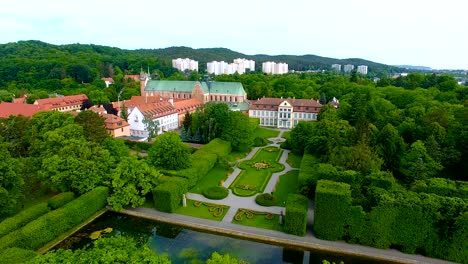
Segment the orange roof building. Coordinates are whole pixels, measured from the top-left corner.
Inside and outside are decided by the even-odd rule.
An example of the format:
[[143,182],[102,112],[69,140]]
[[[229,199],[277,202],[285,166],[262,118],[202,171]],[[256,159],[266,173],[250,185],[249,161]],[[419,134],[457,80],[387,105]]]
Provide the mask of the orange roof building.
[[65,96],[61,97],[56,97],[43,99],[39,99],[34,102],[34,105],[45,106],[49,107],[52,110],[54,110],[62,112],[66,112],[80,110],[82,105],[84,101],[88,99],[86,95],[82,94],[78,94],[80,95]]
[[21,104],[5,102],[1,102],[0,105],[0,118],[7,118],[11,116],[15,116],[22,115],[28,117],[30,117],[37,113],[41,111],[46,111],[50,109],[46,106],[41,106],[29,104]]
[[101,116],[105,117],[105,126],[109,133],[113,137],[131,136],[130,135],[130,126],[127,121],[123,119],[120,117],[110,114],[101,114]]
[[185,116],[186,113],[193,113],[195,112],[197,108],[201,107],[203,104],[196,98],[192,98],[192,99],[177,101],[173,102],[174,106],[178,113],[179,126],[182,126]]
[[146,139],[149,134],[146,126],[144,122],[145,116],[150,118],[158,123],[158,135],[166,131],[174,130],[178,128],[178,113],[176,109],[170,102],[166,101],[161,102],[137,106],[132,110],[127,119],[130,126],[130,135],[136,137]]

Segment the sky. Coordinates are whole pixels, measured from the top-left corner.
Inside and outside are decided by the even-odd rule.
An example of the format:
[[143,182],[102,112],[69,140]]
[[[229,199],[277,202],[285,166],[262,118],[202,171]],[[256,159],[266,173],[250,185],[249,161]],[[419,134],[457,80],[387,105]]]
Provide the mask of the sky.
[[154,49],[178,46],[197,48],[221,47],[249,55],[261,54],[274,55],[302,55],[309,54],[340,59],[359,58],[391,65],[406,65],[425,66],[437,69],[468,69],[468,2],[461,0],[264,0],[235,0],[231,1],[213,0],[138,0],[134,1],[112,0],[16,0],[3,3],[0,12],[0,44],[25,40],[38,40],[57,45],[74,43],[103,45],[127,49]]

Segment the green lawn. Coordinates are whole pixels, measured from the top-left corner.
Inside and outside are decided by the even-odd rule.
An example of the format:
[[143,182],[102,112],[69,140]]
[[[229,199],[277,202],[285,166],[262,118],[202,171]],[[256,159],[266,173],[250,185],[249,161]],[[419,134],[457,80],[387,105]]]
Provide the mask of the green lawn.
[[302,156],[295,154],[291,152],[289,154],[286,162],[292,167],[295,168],[300,168],[300,165],[302,160]]
[[229,162],[233,162],[246,157],[249,153],[250,152],[242,152],[236,151],[232,151],[227,157]]
[[287,140],[291,139],[290,138],[290,131],[285,131],[284,133],[283,131],[282,138],[283,138]]
[[270,129],[261,127],[257,127],[254,131],[253,138],[259,137],[267,139],[269,138],[276,137],[279,135],[280,131]]
[[195,193],[202,194],[203,189],[214,186],[219,186],[221,181],[225,181],[227,178],[228,170],[227,170],[221,166],[217,165],[214,168],[194,186],[190,191],[190,192]]
[[266,217],[268,213],[252,211],[248,210],[253,213],[249,216],[244,210],[244,212],[240,211],[245,209],[239,209],[236,215],[232,221],[233,224],[237,224],[259,228],[274,230],[283,232],[283,226],[279,224],[279,215],[275,214],[269,214],[274,217],[271,219],[267,219]]
[[[272,147],[267,147],[258,151],[252,159],[241,162],[238,166],[242,171],[241,173],[231,185],[230,187],[233,191],[234,194],[241,196],[251,196],[257,193],[262,193],[272,174],[272,173],[284,170],[284,165],[277,163],[277,162],[282,152],[280,149]],[[268,164],[269,168],[255,168],[255,165],[260,165],[262,164]]]
[[218,221],[221,221],[229,210],[229,206],[211,204],[207,203],[203,203],[198,201],[187,199],[187,207],[181,207],[176,210],[175,213],[190,216],[201,218]]
[[279,180],[276,185],[275,188],[274,195],[278,200],[277,204],[279,205],[277,206],[284,206],[287,199],[288,194],[291,193],[297,193],[298,185],[298,179],[299,171],[297,170],[293,170],[286,174],[280,176]]

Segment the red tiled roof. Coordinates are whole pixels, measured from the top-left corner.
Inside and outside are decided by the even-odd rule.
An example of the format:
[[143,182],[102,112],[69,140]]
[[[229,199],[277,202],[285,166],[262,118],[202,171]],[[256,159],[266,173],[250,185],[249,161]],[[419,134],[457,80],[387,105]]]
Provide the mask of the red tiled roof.
[[147,97],[143,96],[134,96],[129,100],[125,100],[118,102],[113,102],[113,107],[119,110],[124,105],[128,108],[126,109],[131,109],[137,106],[141,106],[147,104],[158,103],[162,101],[160,96],[158,95],[156,96],[151,96]]
[[127,79],[132,79],[136,81],[140,81],[140,75],[136,74],[138,75],[126,75],[124,76],[124,80]]
[[51,110],[46,106],[41,106],[29,104],[19,104],[13,103],[3,102],[1,103],[0,104],[0,118],[7,118],[12,115],[15,116],[21,115],[25,116],[30,117],[38,112],[42,111]]
[[94,105],[96,106],[91,106],[88,110],[92,111],[99,114],[106,114],[107,112],[103,106],[99,105]]
[[115,83],[114,82],[113,78],[108,77],[106,78],[105,79],[104,77],[100,79],[105,82],[106,82],[106,81],[111,83]]
[[86,95],[82,94],[77,95],[67,96],[42,99],[40,99],[36,100],[34,104],[37,105],[50,105],[50,107],[54,109],[56,108],[70,106],[80,105],[84,102],[83,101],[88,99]]
[[19,98],[13,98],[13,103],[20,104],[26,104],[26,97],[23,97]]
[[256,100],[250,100],[250,110],[261,110],[278,111],[278,107],[282,102],[286,101],[294,107],[294,111],[299,112],[306,112],[308,113],[319,112],[322,105],[318,102],[312,99],[293,99],[289,98],[285,99],[281,98],[263,98]]
[[174,102],[174,106],[179,113],[185,113],[185,112],[190,110],[194,110],[202,105],[202,103],[196,98],[192,98],[192,99],[177,101]]
[[177,111],[169,102],[165,101],[162,102],[138,106],[138,109],[145,115],[150,114],[154,119],[171,114],[177,113]]
[[105,117],[105,125],[108,130],[113,130],[124,127],[129,126],[129,125],[126,120],[125,120],[120,117],[110,114],[102,114],[101,116]]

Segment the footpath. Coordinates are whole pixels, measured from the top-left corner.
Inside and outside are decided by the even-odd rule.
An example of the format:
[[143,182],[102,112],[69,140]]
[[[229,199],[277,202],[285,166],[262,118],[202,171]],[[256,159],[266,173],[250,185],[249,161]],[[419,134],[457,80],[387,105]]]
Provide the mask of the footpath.
[[[427,257],[419,255],[406,254],[394,249],[380,249],[354,244],[349,244],[343,241],[331,241],[321,240],[315,237],[312,231],[312,227],[314,218],[314,210],[312,201],[309,204],[307,232],[306,236],[302,237],[292,235],[277,231],[240,225],[231,223],[234,217],[239,208],[249,209],[257,211],[267,212],[276,214],[285,213],[285,208],[277,206],[269,207],[265,207],[258,205],[255,201],[255,196],[249,197],[239,197],[235,195],[230,192],[227,198],[220,200],[211,200],[206,198],[202,195],[193,193],[187,193],[186,197],[189,199],[230,206],[229,210],[224,217],[222,221],[216,221],[182,215],[161,212],[154,209],[141,207],[133,209],[127,209],[122,212],[131,215],[177,225],[191,229],[221,234],[229,236],[287,247],[291,247],[306,251],[325,251],[338,254],[349,255],[380,261],[383,263],[432,263],[436,264],[453,263],[446,261]],[[289,150],[284,150],[279,162],[285,166],[285,170],[273,174],[264,191],[266,193],[271,192],[274,188],[280,175],[292,170],[297,170],[297,168],[292,168],[286,161],[289,154]],[[236,167],[231,175],[223,184],[224,187],[229,187],[242,170]],[[280,147],[280,145],[285,139],[281,138],[284,130],[280,130],[280,134],[274,138],[270,138],[271,143],[268,146]],[[256,147],[244,158],[238,161],[248,160],[252,158],[261,147]]]

